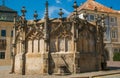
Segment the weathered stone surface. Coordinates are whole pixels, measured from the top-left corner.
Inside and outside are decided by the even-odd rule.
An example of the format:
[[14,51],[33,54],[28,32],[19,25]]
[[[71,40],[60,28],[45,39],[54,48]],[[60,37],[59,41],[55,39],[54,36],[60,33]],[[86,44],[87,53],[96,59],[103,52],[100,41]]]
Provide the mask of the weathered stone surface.
[[23,65],[22,67],[22,62],[23,58],[22,60],[22,54],[18,53],[20,54],[18,54],[14,57],[16,58],[15,61],[15,73],[18,74],[22,74],[22,69]]
[[[23,53],[22,56],[23,60],[19,60],[21,56],[15,56],[15,65],[18,65],[19,67],[14,69],[16,73],[23,72],[25,71],[24,75],[25,74],[47,74],[45,73],[52,74],[68,74],[86,72],[93,71],[102,69],[101,68],[101,63],[106,62],[101,60],[103,59],[104,61],[104,57],[102,57],[103,51],[104,53],[103,47],[104,49],[103,42],[100,40],[103,38],[102,36],[99,36],[100,39],[98,44],[97,39],[97,33],[99,33],[99,35],[101,35],[100,31],[102,31],[102,29],[96,30],[96,26],[95,26],[85,21],[78,18],[75,20],[67,20],[67,19],[63,21],[56,19],[49,21],[49,25],[51,25],[49,28],[47,27],[48,23],[47,19],[44,20],[44,23],[42,20],[40,23],[36,23],[39,25],[40,24],[41,26],[41,22],[46,26],[42,27],[45,29],[41,30],[38,25],[38,29],[37,29],[33,27],[28,33],[24,31],[21,29],[18,30],[22,32],[19,32],[16,40],[18,45],[19,44],[22,47],[17,46],[17,53]],[[25,34],[27,34],[27,35],[25,38]],[[76,21],[76,23],[72,21]],[[44,36],[44,37],[41,36],[45,35]],[[56,23],[58,24],[53,24]],[[21,69],[22,67],[22,71]]]
[[26,69],[26,74],[43,74],[44,65],[43,60],[43,55],[42,55],[39,53],[30,53],[26,55],[26,59],[27,57],[26,62],[26,67],[25,65]]

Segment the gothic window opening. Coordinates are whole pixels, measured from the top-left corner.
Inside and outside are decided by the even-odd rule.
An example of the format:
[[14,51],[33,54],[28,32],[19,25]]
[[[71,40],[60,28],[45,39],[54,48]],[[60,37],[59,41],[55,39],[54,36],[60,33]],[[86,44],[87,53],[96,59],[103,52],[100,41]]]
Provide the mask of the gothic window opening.
[[32,40],[29,40],[28,43],[28,52],[32,52]]
[[59,38],[58,41],[58,48],[59,52],[68,52],[71,48],[71,44],[70,40],[65,37],[63,38]]
[[66,39],[66,53],[68,51],[72,51],[72,46],[71,39]]
[[46,51],[45,50],[44,46],[45,48],[44,40],[43,39],[40,39],[39,44],[39,48],[40,52]]
[[65,39],[64,38],[60,38],[58,43],[59,45],[59,51],[65,51]]
[[36,52],[34,53],[38,52],[38,40],[34,40],[34,44],[33,42],[34,46],[34,48],[33,46],[34,50],[33,52]]
[[57,41],[55,39],[51,39],[50,44],[50,51],[52,52],[56,52],[57,50]]

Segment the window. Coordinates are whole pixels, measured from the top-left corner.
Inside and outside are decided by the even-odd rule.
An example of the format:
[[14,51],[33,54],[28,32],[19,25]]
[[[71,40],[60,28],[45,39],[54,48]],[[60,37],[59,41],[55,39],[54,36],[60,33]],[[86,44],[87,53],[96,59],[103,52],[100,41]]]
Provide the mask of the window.
[[94,21],[95,20],[95,16],[93,14],[89,15],[89,17],[90,21]]
[[1,35],[2,37],[6,37],[6,30],[1,30]]
[[113,30],[111,34],[112,36],[112,38],[117,38],[118,37],[117,32],[117,30]]
[[0,59],[5,59],[5,52],[0,52]]
[[4,16],[0,16],[0,20],[6,20],[6,17]]
[[115,17],[110,17],[110,24],[111,22],[113,26],[117,26],[117,18]]
[[110,22],[114,23],[115,21],[115,17],[111,17],[110,20]]
[[6,50],[6,40],[4,39],[0,39],[0,50]]
[[[70,46],[71,48],[70,43],[71,42],[68,43],[69,40],[66,38],[59,38],[58,41],[58,51],[61,52],[59,51],[64,52],[68,52],[69,48]],[[69,45],[69,46],[68,47],[68,45]]]
[[116,53],[120,52],[120,48],[114,48],[114,53],[115,53],[118,52]]
[[109,25],[109,17],[106,17],[105,20],[105,25]]
[[118,52],[118,49],[116,48],[114,48],[114,52]]
[[13,31],[11,31],[11,37],[13,37]]
[[60,38],[59,41],[59,51],[65,51],[65,39],[64,38]]

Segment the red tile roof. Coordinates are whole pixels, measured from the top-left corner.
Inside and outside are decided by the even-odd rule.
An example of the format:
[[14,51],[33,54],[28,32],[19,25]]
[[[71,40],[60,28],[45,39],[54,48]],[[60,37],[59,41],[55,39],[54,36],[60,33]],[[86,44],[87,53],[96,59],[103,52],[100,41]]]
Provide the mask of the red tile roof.
[[94,0],[87,0],[84,4],[79,7],[78,6],[78,11],[85,9],[86,10],[94,10],[95,8],[96,6],[97,8],[97,10],[101,12],[105,12],[114,13],[118,13],[118,11],[114,10],[103,5],[99,3]]

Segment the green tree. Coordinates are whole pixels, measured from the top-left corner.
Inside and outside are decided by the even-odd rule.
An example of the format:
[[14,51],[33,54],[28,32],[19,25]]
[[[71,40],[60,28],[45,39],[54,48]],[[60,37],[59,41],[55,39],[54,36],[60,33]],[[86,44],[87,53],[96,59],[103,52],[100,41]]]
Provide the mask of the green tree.
[[114,61],[120,61],[120,52],[115,52],[113,58]]

